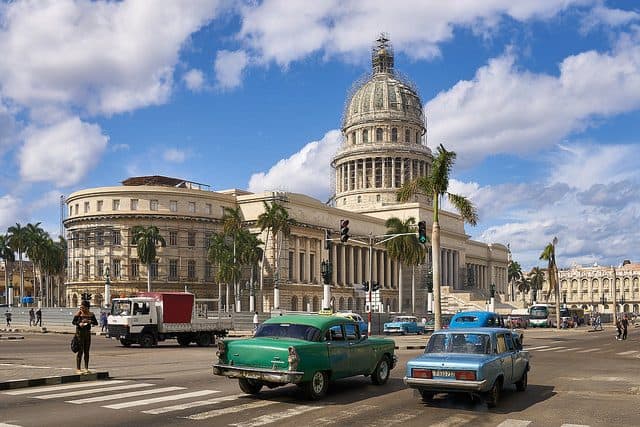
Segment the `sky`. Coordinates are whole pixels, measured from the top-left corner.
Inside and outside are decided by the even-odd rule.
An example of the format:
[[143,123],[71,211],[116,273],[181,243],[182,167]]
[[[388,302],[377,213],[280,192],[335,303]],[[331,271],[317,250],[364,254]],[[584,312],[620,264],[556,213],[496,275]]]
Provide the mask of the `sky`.
[[417,86],[428,121],[428,144],[433,151],[440,144],[457,153],[449,190],[467,196],[479,210],[478,226],[465,225],[473,240],[509,244],[514,259],[527,269],[545,263],[537,257],[555,236],[558,265],[618,265],[625,259],[640,262],[640,5],[634,1],[572,0],[451,0],[405,0],[241,1],[223,0],[155,1],[21,0],[0,2],[0,232],[13,224],[39,223],[54,236],[59,235],[60,197],[85,188],[119,185],[126,177],[159,174],[207,184],[213,189],[282,190],[306,194],[325,202],[331,196],[330,160],[342,141],[340,129],[344,105],[353,84],[371,71],[370,50],[381,31],[387,33],[394,47],[396,68]]

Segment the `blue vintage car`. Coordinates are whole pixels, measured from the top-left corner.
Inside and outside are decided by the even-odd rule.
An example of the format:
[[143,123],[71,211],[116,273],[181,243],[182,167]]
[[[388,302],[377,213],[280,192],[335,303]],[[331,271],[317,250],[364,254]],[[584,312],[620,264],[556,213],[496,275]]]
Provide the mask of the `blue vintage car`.
[[349,311],[341,311],[334,313],[336,316],[348,318],[358,323],[361,333],[365,335],[368,333],[368,322],[363,319],[359,314]]
[[[506,327],[503,317],[494,312],[486,311],[463,311],[455,314],[451,319],[448,328],[453,329],[462,329],[484,327]],[[515,330],[511,331],[518,336],[521,344],[523,343],[524,337],[524,333],[520,330]]]
[[473,396],[484,398],[489,407],[494,407],[498,402],[503,387],[514,384],[518,391],[526,390],[530,366],[529,353],[523,350],[518,336],[508,329],[500,328],[471,328],[469,329],[451,329],[435,332],[430,338],[423,354],[407,363],[405,381],[406,385],[419,391],[424,401],[431,401],[436,393],[469,393]]
[[383,332],[388,335],[388,334],[397,333],[404,335],[408,333],[413,333],[420,334],[424,333],[425,329],[425,325],[421,323],[418,323],[418,319],[414,316],[395,316],[392,321],[384,324]]

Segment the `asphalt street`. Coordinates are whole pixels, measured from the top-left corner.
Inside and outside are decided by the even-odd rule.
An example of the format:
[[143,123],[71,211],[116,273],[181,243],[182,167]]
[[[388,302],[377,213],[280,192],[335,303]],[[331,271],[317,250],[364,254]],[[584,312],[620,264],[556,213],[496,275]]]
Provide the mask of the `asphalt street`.
[[[109,371],[112,380],[27,388],[0,392],[0,426],[66,426],[77,423],[90,426],[205,425],[254,427],[265,425],[292,426],[323,425],[376,426],[498,426],[502,427],[539,426],[640,426],[640,328],[631,329],[628,341],[615,341],[611,327],[605,332],[525,330],[525,346],[533,356],[528,390],[522,393],[507,387],[497,408],[489,410],[484,403],[461,396],[440,395],[430,404],[423,403],[402,381],[407,360],[419,354],[422,350],[398,350],[399,362],[386,386],[374,386],[368,378],[360,377],[335,382],[324,400],[313,402],[303,400],[296,385],[265,390],[256,398],[242,394],[235,380],[212,376],[210,366],[215,360],[215,347],[203,348],[196,347],[182,348],[174,344],[162,344],[157,349],[123,348],[117,342],[101,337],[93,337],[91,368]],[[42,334],[26,334],[24,340],[0,342],[1,369],[10,369],[11,364],[73,368],[73,356],[68,350],[68,335]],[[396,342],[422,344],[426,337],[401,337]]]

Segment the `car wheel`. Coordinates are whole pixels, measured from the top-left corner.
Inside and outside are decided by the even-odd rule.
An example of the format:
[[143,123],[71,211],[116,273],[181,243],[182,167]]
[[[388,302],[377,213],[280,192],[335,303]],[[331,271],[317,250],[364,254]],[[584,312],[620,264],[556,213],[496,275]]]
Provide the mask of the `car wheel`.
[[183,347],[188,346],[190,345],[191,341],[190,337],[186,336],[179,336],[177,339],[178,344]]
[[144,334],[140,339],[140,345],[145,348],[149,348],[153,346],[154,344],[154,340],[152,335],[148,334]]
[[502,379],[497,379],[494,383],[492,387],[485,395],[485,400],[489,408],[496,407],[499,400],[502,387]]
[[202,333],[204,334],[200,334],[197,338],[197,345],[201,347],[207,347],[211,345],[211,335],[206,333]]
[[422,400],[425,402],[429,402],[433,401],[433,400],[435,393],[433,392],[421,389],[419,390]]
[[259,393],[263,386],[263,384],[259,381],[252,379],[243,378],[239,378],[239,387],[243,392],[248,394],[255,395]]
[[520,380],[515,383],[517,391],[521,391],[521,392],[526,390],[528,382],[528,375],[526,370],[525,370]]
[[120,342],[122,346],[126,347],[130,347],[132,344],[133,343],[129,340],[125,339],[120,339]]
[[305,397],[310,400],[317,400],[323,397],[326,393],[328,388],[329,382],[328,375],[324,372],[320,371],[316,371],[312,376],[311,381],[304,383],[303,388],[305,393]]
[[374,371],[371,376],[372,382],[377,385],[382,385],[386,383],[390,375],[390,365],[389,360],[387,356],[383,356],[381,360],[378,363]]

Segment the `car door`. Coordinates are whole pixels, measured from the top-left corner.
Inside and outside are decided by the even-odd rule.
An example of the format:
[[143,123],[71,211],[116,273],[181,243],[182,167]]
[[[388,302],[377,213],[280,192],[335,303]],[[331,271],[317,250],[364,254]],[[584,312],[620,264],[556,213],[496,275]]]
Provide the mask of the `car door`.
[[519,341],[519,337],[515,334],[511,334],[511,339],[513,342],[514,351],[513,354],[513,376],[512,380],[517,381],[521,379],[523,374],[526,369],[527,365],[527,360],[525,356],[522,351],[522,346]]
[[345,337],[345,332],[342,324],[331,327],[327,332],[325,338],[327,342],[328,353],[332,372],[332,378],[342,378],[349,375],[351,370],[350,365],[350,349]]
[[504,379],[504,384],[509,384],[513,382],[513,372],[514,354],[513,350],[509,350],[509,342],[513,349],[513,343],[511,339],[509,333],[509,340],[507,340],[507,334],[503,333],[496,334],[497,346],[497,352],[499,356],[500,360],[501,368],[503,373]]
[[361,335],[357,324],[345,324],[344,327],[346,334],[346,338],[349,349],[350,375],[354,375],[370,373],[372,369],[371,366],[375,363],[373,351],[372,347],[368,341]]

